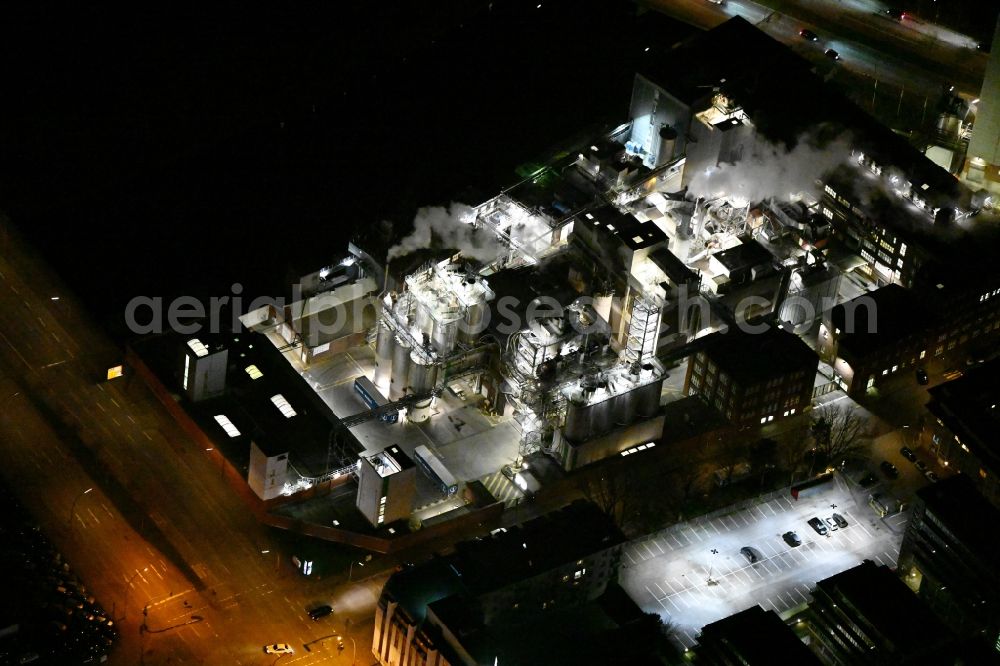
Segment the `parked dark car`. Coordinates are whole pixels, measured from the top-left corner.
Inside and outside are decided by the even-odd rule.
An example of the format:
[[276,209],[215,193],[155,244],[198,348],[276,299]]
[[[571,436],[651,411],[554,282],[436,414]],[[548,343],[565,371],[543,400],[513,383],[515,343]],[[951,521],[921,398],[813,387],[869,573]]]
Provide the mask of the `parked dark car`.
[[740,553],[746,557],[751,564],[758,562],[761,559],[759,553],[754,548],[747,546],[741,548]]
[[904,11],[893,9],[888,9],[884,11],[886,15],[896,20],[902,20],[906,17],[906,13]]
[[869,488],[874,485],[878,483],[878,479],[874,473],[869,473],[859,480],[859,484],[864,488]]
[[802,29],[799,33],[801,37],[809,41],[815,42],[819,39],[817,35],[813,32],[807,29]]
[[828,529],[824,522],[817,517],[814,517],[810,519],[809,518],[808,523],[819,535],[823,536],[828,533]]
[[929,382],[929,377],[926,371],[922,368],[918,368],[916,371],[916,379],[919,385],[927,385]]
[[330,605],[321,605],[308,610],[308,614],[311,619],[315,621],[330,614],[334,611]]
[[837,524],[839,528],[844,528],[848,526],[848,522],[841,514],[837,513],[833,513],[831,517],[832,517],[833,521]]
[[837,61],[841,59],[839,54],[836,50],[832,49],[827,49],[824,53],[825,56],[833,60]]
[[932,482],[938,482],[939,478],[934,471],[930,470],[924,472],[925,478]]
[[925,473],[928,469],[928,465],[923,461],[917,460],[914,464],[917,469],[922,473]]
[[792,547],[796,547],[801,545],[801,540],[797,534],[793,531],[788,531],[782,535],[783,540]]
[[917,460],[916,456],[911,449],[905,446],[900,449],[900,454],[906,459],[911,462],[916,462]]
[[882,461],[880,464],[880,469],[885,475],[891,479],[895,479],[899,477],[899,472],[897,468],[893,464],[888,461]]

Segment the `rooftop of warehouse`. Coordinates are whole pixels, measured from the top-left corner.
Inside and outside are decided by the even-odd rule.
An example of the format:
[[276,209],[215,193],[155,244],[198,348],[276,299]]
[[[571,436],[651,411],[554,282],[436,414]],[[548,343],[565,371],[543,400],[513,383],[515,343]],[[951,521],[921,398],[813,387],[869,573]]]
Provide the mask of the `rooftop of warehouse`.
[[[318,395],[264,335],[247,331],[236,334],[188,335],[170,334],[147,339],[133,345],[137,352],[166,387],[173,392],[183,393],[177,373],[177,360],[182,352],[190,350],[189,340],[197,338],[213,353],[223,348],[227,350],[226,389],[223,395],[194,403],[186,399],[181,402],[182,406],[208,435],[221,444],[220,449],[227,453],[236,452],[241,461],[246,459],[251,441],[269,455],[288,452],[295,467],[304,474],[319,475],[326,471],[328,439],[337,419]],[[230,437],[215,416],[226,416],[236,429],[237,435]]]
[[575,224],[589,225],[598,231],[601,236],[610,239],[615,239],[633,251],[641,250],[666,241],[666,235],[661,229],[651,222],[643,223],[638,221],[633,215],[621,212],[612,205],[605,205],[590,210],[577,217]]

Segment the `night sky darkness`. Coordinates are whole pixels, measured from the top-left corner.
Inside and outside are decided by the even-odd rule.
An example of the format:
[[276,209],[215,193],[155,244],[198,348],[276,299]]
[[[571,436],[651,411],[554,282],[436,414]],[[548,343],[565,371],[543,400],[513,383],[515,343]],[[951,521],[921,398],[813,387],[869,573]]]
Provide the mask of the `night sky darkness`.
[[233,282],[242,282],[246,295],[283,292],[289,279],[341,254],[352,234],[389,218],[401,235],[418,207],[456,200],[475,203],[516,179],[515,166],[539,158],[562,140],[588,127],[624,120],[633,73],[642,61],[687,35],[691,30],[657,16],[638,32],[630,3],[571,0],[498,2],[436,0],[375,7],[367,1],[274,7],[264,14],[241,8],[210,13],[160,9],[127,16],[102,9],[59,14],[38,9],[6,10],[2,21],[3,95],[0,129],[0,209],[8,214],[109,328],[116,331],[125,302],[133,295],[227,295]]

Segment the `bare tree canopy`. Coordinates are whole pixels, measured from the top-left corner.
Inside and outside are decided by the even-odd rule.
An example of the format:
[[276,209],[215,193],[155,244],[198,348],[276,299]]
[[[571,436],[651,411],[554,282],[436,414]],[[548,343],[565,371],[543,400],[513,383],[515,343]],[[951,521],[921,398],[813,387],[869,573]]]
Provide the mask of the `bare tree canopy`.
[[824,463],[839,464],[843,461],[860,457],[864,452],[870,432],[870,421],[855,410],[847,408],[838,408],[832,405],[826,405],[813,411],[810,430],[816,458]]

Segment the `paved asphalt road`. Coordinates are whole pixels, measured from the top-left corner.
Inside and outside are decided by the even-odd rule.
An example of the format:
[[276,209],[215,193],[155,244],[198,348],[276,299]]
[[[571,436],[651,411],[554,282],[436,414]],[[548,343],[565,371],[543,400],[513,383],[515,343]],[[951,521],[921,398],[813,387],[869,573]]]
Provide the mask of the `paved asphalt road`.
[[[705,0],[644,0],[644,4],[668,15],[701,28],[710,28],[736,15],[742,16],[772,36],[805,54],[823,60],[822,52],[831,47],[841,54],[842,60],[835,65],[903,87],[909,91],[929,95],[940,92],[942,84],[955,85],[958,91],[970,97],[979,97],[987,55],[975,50],[975,43],[969,38],[929,22],[917,19],[897,21],[883,14],[886,5],[869,0],[727,0],[721,5]],[[807,43],[797,33],[802,29],[810,29],[820,37],[819,43]]]
[[[303,578],[278,557],[267,530],[259,526],[207,456],[195,448],[138,380],[97,381],[107,364],[120,360],[120,354],[98,331],[47,267],[0,222],[0,448],[5,464],[2,474],[100,602],[119,617],[122,636],[111,658],[111,664],[266,664],[275,660],[261,653],[264,643],[288,642],[298,649],[295,655],[282,658],[282,664],[350,664],[352,644],[340,655],[331,641],[315,643],[312,653],[303,651],[302,644],[344,629],[350,617],[350,637],[357,641],[358,664],[369,664],[373,606],[384,576],[349,586]],[[322,601],[334,604],[335,615],[317,623],[309,621],[302,609]],[[139,632],[145,606],[147,631]]]

